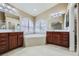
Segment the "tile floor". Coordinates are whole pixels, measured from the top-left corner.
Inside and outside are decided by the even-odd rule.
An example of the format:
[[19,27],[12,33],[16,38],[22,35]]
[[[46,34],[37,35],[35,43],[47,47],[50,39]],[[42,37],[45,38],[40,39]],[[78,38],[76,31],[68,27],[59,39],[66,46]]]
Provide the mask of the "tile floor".
[[78,55],[74,52],[71,52],[66,48],[54,45],[52,45],[48,44],[50,45],[46,45],[36,46],[31,47],[19,48],[15,49],[9,52],[2,55],[3,56],[74,56]]

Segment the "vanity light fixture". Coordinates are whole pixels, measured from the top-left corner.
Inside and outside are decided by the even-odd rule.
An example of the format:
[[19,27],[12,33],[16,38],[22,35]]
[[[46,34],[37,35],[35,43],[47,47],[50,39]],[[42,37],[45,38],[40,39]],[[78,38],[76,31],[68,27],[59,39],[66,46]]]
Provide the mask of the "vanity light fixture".
[[33,11],[37,11],[37,9],[33,9]]
[[2,5],[4,8],[6,6],[3,2]]
[[16,12],[18,11],[14,8],[12,8],[12,11]]
[[55,17],[62,16],[63,12],[60,12],[56,13],[52,13],[51,16]]
[[4,8],[0,6],[0,10],[2,10]]
[[16,9],[8,4],[6,3],[1,3],[0,6],[0,11],[4,12],[8,12],[16,15],[18,14]]
[[15,11],[15,8],[12,8],[13,11]]
[[7,5],[6,7],[9,9],[12,9],[12,7]]

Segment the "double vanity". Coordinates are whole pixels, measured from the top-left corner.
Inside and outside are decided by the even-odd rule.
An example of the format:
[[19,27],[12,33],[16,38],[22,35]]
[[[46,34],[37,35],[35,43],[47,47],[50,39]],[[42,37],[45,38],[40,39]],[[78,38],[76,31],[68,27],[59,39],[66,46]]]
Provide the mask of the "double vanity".
[[6,31],[0,32],[0,54],[4,53],[13,49],[20,47],[22,47],[24,43],[26,46],[26,47],[29,46],[41,45],[50,44],[58,45],[68,48],[69,46],[69,31],[62,30],[58,30],[50,31],[52,30],[48,31],[47,30],[46,34],[42,35],[44,34],[40,34],[28,35],[23,35],[23,32],[18,32]]

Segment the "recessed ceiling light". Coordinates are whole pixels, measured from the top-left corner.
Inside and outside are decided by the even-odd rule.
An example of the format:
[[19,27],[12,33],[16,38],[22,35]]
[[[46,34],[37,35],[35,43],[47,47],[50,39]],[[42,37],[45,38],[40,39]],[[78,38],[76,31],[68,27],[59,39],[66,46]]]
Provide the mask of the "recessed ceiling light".
[[2,5],[3,6],[5,7],[6,6],[3,2]]
[[3,9],[3,7],[0,7],[0,9]]
[[8,9],[12,9],[12,7],[11,6],[7,6]]
[[33,11],[37,11],[37,9],[33,9]]
[[14,8],[11,9],[14,11],[16,11],[16,9]]

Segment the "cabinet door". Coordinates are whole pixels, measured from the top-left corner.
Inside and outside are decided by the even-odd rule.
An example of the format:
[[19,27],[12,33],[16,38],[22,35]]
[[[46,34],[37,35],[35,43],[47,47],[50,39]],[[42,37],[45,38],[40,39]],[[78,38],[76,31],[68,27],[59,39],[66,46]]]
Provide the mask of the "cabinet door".
[[8,34],[6,33],[0,33],[0,54],[4,53],[4,52],[8,51]]
[[69,47],[69,33],[68,32],[64,33],[66,32],[62,33],[62,46],[67,47]]
[[46,34],[46,44],[50,43],[49,42],[49,38],[50,34],[48,31]]
[[63,40],[62,36],[62,32],[58,32],[58,43],[57,41],[58,45],[62,46],[62,40]]
[[17,47],[17,33],[10,33],[9,36],[9,49],[13,49]]
[[4,53],[4,52],[8,51],[8,45],[7,44],[5,45],[0,45],[0,54]]
[[47,32],[46,41],[47,44],[50,43],[48,44],[52,43],[52,33],[51,32]]
[[55,32],[53,32],[52,36],[53,34],[52,38],[53,40],[52,39],[53,43],[54,44],[58,44],[59,42],[59,33]]
[[23,34],[24,33],[20,32],[18,34],[18,46],[20,46],[18,47],[23,46],[23,41],[24,37],[23,39]]

